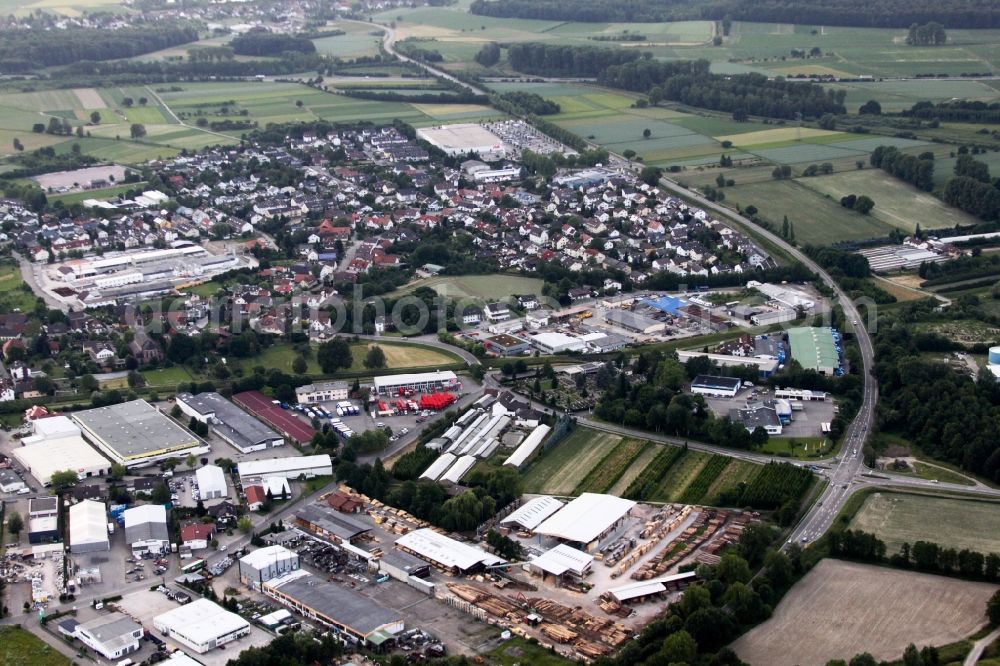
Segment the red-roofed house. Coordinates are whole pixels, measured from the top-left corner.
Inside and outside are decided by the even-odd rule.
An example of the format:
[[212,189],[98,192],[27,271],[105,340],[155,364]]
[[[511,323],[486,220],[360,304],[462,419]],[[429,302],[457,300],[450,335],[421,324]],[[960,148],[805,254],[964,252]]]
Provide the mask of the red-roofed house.
[[266,495],[262,486],[255,485],[244,488],[249,511],[258,511],[263,505],[266,500]]
[[195,523],[181,527],[181,538],[183,546],[187,546],[192,550],[198,550],[207,548],[216,530],[216,525],[213,523]]

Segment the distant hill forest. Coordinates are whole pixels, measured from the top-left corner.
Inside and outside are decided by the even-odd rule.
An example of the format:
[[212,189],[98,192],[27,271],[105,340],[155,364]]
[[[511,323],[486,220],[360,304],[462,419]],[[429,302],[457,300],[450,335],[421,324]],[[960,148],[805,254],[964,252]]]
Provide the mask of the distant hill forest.
[[507,51],[511,67],[520,72],[543,76],[595,76],[601,85],[647,94],[651,99],[672,101],[694,106],[732,113],[735,120],[742,121],[751,115],[794,120],[799,112],[808,118],[818,118],[826,114],[844,114],[844,91],[828,91],[813,83],[770,80],[762,74],[718,75],[710,73],[707,60],[662,62],[635,51],[585,46],[566,46],[524,42],[511,44]]
[[43,66],[67,65],[84,61],[100,61],[132,57],[198,40],[198,32],[191,25],[168,23],[145,26],[135,26],[112,30],[92,28],[72,28],[55,31],[34,28],[25,30],[7,30],[0,41],[0,71],[7,73],[21,73]]
[[983,29],[1000,27],[1000,4],[993,0],[474,0],[470,8],[471,13],[493,17],[588,22],[653,22],[687,20],[722,20],[726,18],[736,21],[768,22],[859,27],[906,28],[915,23],[939,22],[947,28]]

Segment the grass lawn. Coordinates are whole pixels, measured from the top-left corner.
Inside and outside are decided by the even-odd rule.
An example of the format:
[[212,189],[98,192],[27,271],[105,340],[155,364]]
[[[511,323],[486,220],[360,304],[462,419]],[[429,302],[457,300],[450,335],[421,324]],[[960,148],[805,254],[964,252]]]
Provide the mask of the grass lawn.
[[[363,362],[370,346],[376,344],[381,347],[386,357],[387,369],[397,369],[415,367],[430,367],[436,365],[450,365],[461,360],[445,351],[414,344],[394,344],[390,342],[358,342],[350,344],[353,362],[348,372],[360,372],[366,370]],[[275,368],[293,375],[292,364],[298,354],[290,344],[280,343],[268,347],[256,357],[242,361],[244,368],[251,368],[259,365],[269,368]],[[306,375],[324,375],[316,359],[316,348],[312,347],[308,356]]]
[[913,232],[918,224],[925,228],[953,227],[957,225],[973,225],[977,222],[975,218],[955,208],[949,206],[928,192],[924,192],[878,169],[866,169],[836,173],[831,175],[797,179],[798,184],[817,192],[822,196],[830,196],[836,203],[846,194],[867,195],[876,203],[869,216],[909,233]]
[[6,664],[22,666],[66,666],[70,665],[70,660],[37,637],[20,627],[6,626],[0,628],[0,664]]
[[492,275],[442,276],[415,281],[403,288],[401,292],[405,293],[420,287],[429,287],[442,296],[463,299],[496,300],[506,298],[514,294],[530,294],[541,295],[542,279],[519,276],[497,274]]
[[842,240],[862,240],[886,236],[893,227],[870,215],[865,216],[842,207],[839,203],[825,197],[796,181],[790,180],[773,180],[725,188],[726,201],[744,208],[753,204],[758,210],[758,215],[770,222],[777,229],[781,228],[783,217],[787,215],[794,228],[796,240],[802,244],[828,245]]
[[24,284],[19,267],[15,264],[8,262],[0,263],[0,312],[9,313],[16,309],[26,312],[34,307],[36,298],[29,288]]
[[582,427],[578,428],[552,448],[542,453],[528,469],[523,480],[526,492],[542,493],[569,496],[599,462],[622,442],[621,437]]
[[145,380],[147,385],[153,387],[161,387],[176,388],[177,385],[184,382],[189,382],[195,378],[184,366],[174,366],[173,367],[153,370],[142,371],[141,373]]
[[931,541],[961,550],[965,548],[983,553],[1000,552],[1000,503],[975,500],[967,500],[883,491],[871,494],[850,523],[850,527],[874,533],[886,543],[888,553],[896,552],[903,542],[912,543],[919,540]]
[[59,195],[51,195],[47,197],[50,202],[61,201],[67,206],[76,203],[81,203],[86,200],[90,199],[107,200],[124,194],[130,190],[137,190],[141,192],[144,184],[144,182],[132,183],[115,186],[98,190],[90,190],[82,192],[76,192]]
[[818,458],[830,454],[834,443],[824,438],[815,437],[810,438],[771,437],[758,451],[778,455],[787,455],[791,458],[800,459]]

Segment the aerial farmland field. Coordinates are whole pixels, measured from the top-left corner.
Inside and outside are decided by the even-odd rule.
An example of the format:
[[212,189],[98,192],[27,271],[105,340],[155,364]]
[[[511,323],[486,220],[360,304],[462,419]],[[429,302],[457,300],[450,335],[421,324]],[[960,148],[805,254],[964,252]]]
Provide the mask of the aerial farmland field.
[[869,215],[906,232],[913,232],[918,224],[925,228],[936,228],[976,224],[976,219],[960,210],[949,206],[929,193],[920,190],[880,170],[873,169],[837,172],[826,176],[798,179],[798,183],[836,201],[848,194],[867,195],[875,201],[875,207]]
[[560,495],[570,495],[598,463],[622,442],[622,438],[587,428],[578,427],[563,440],[559,442],[551,449],[542,453],[539,457],[528,469],[524,477],[525,492],[530,492]]
[[885,542],[889,553],[897,552],[902,543],[912,543],[918,540],[933,541],[958,549],[966,548],[983,553],[1000,552],[1000,503],[946,498],[891,492],[879,492],[869,496],[851,522],[850,527],[874,533]]
[[822,664],[833,659],[845,659],[862,652],[870,652],[878,661],[899,659],[908,644],[941,646],[966,638],[986,623],[985,606],[997,586],[875,566],[823,559],[784,596],[771,618],[735,641],[731,646],[741,659],[756,666],[794,666],[798,664]]

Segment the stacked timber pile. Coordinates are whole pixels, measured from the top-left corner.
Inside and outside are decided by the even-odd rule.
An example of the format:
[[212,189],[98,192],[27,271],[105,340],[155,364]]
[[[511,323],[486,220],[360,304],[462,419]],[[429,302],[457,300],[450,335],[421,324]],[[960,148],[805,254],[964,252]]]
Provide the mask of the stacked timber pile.
[[485,611],[493,616],[518,622],[523,614],[515,603],[503,597],[498,596],[474,586],[457,583],[448,583],[447,587],[457,597]]
[[722,512],[700,513],[692,524],[688,526],[677,540],[677,544],[667,548],[656,557],[647,562],[638,570],[631,575],[632,579],[637,581],[646,580],[663,575],[673,567],[687,557],[702,544],[709,540],[722,526],[726,520],[726,514]]

